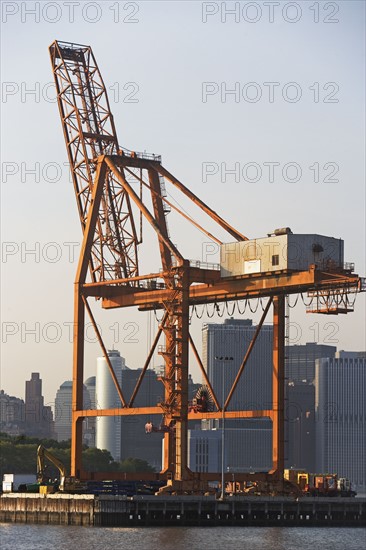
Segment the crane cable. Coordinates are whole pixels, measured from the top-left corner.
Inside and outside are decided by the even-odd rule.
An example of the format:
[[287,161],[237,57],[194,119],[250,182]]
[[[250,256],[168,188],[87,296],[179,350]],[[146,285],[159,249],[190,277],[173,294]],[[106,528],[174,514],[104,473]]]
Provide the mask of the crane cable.
[[305,306],[306,307],[310,307],[312,305],[314,298],[315,297],[311,297],[310,300],[311,301],[307,304],[304,299],[303,293],[301,291],[301,295],[300,293],[302,300],[302,301]]
[[153,309],[156,321],[160,324],[163,319],[164,315],[164,313],[160,319],[159,319],[157,315],[157,311],[155,307],[153,308],[155,309]]
[[259,297],[257,300],[257,304],[255,308],[256,309],[252,309],[251,305],[250,304],[250,299],[249,302],[249,308],[251,312],[252,313],[256,313],[258,309],[259,305]]
[[295,302],[292,306],[290,303],[290,297],[288,294],[287,299],[287,304],[290,309],[295,308],[298,302],[299,297],[299,293],[298,295],[297,293]]
[[[242,315],[245,313],[248,303],[248,300],[239,300],[237,303],[238,308],[238,312],[241,316]],[[240,309],[239,302],[242,301],[244,302],[244,307],[243,311],[240,311]]]
[[214,306],[212,312],[211,316],[209,313],[208,304],[206,304],[206,313],[208,318],[212,318],[214,316],[215,312],[215,304],[212,306]]

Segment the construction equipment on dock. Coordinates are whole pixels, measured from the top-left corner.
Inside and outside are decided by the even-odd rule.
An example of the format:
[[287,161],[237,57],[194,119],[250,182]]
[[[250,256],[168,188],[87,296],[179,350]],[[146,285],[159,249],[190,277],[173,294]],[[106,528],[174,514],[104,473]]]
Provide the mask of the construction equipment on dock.
[[63,491],[65,487],[66,469],[63,463],[56,457],[46,449],[43,445],[39,445],[37,449],[37,479],[39,484],[40,492],[41,493],[53,492],[53,485],[52,481],[47,474],[47,468],[46,459],[52,463],[59,470],[60,478],[59,483],[59,487],[60,491]]
[[352,489],[352,485],[350,480],[344,477],[338,477],[337,474],[317,474],[306,472],[305,470],[285,469],[284,474],[284,478],[289,481],[296,484],[304,495],[315,496],[354,497],[358,494]]

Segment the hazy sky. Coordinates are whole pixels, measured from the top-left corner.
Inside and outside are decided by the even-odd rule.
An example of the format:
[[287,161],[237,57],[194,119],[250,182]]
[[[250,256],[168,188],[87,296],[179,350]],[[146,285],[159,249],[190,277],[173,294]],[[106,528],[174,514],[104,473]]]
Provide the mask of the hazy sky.
[[[365,86],[364,70],[365,2],[146,2],[2,2],[2,48],[1,59],[2,95],[1,144],[2,164],[2,345],[1,388],[13,395],[24,397],[24,382],[34,370],[41,373],[47,403],[53,403],[58,386],[71,376],[72,361],[71,326],[73,319],[73,283],[81,235],[74,194],[66,164],[67,158],[57,106],[54,100],[48,45],[55,39],[92,45],[109,94],[120,143],[128,148],[163,154],[163,165],[248,238],[262,237],[275,228],[289,226],[296,233],[315,233],[344,238],[346,260],[356,263],[356,272],[365,275]],[[365,294],[358,296],[354,314],[334,317],[306,315],[301,300],[291,314],[293,344],[317,341],[349,350],[365,350]],[[156,327],[155,317],[132,310],[103,312],[98,303],[93,306],[107,346],[119,349],[131,368],[141,367],[149,340]],[[200,233],[182,228],[170,213],[171,236],[188,258],[215,261],[219,260]],[[86,376],[94,374],[100,346],[89,342],[86,349]],[[140,263],[149,270],[158,269],[158,257],[145,251]],[[201,320],[193,320],[192,333],[200,345],[202,322],[213,321],[205,315]],[[86,336],[91,342],[95,337],[90,329]],[[227,242],[233,239],[218,232]]]

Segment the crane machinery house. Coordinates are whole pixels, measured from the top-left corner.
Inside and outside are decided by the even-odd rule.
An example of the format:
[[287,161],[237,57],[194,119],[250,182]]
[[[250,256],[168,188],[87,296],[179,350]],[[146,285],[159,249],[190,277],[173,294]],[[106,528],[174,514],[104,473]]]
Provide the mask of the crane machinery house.
[[221,244],[220,259],[221,277],[229,277],[278,271],[306,271],[312,265],[324,270],[331,270],[335,268],[343,268],[344,258],[344,240],[315,234],[293,234],[289,228],[277,229],[266,237],[244,241]]

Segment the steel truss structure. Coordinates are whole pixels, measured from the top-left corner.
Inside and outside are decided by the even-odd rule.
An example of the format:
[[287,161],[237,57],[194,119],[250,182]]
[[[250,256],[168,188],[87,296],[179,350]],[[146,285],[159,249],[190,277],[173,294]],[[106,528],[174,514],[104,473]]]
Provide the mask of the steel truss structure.
[[[334,301],[334,295],[348,296],[364,289],[363,280],[349,270],[338,268],[325,273],[312,264],[307,271],[297,272],[283,271],[222,278],[219,270],[185,259],[169,237],[166,214],[172,208],[216,242],[220,241],[184,212],[166,199],[165,184],[171,184],[237,241],[247,240],[246,236],[231,226],[163,167],[160,157],[128,151],[119,146],[104,84],[90,47],[55,41],[49,48],[57,90],[59,107],[83,232],[83,241],[75,282],[73,394],[71,475],[83,479],[126,478],[124,473],[84,472],[82,462],[82,421],[88,417],[146,414],[164,416],[166,426],[173,426],[164,435],[164,461],[160,478],[172,480],[176,490],[202,488],[203,481],[220,479],[220,473],[196,474],[188,469],[187,444],[188,420],[204,418],[221,418],[223,410],[227,419],[268,417],[273,423],[272,470],[266,474],[257,474],[257,478],[282,479],[284,467],[284,372],[285,304],[286,295],[304,293],[321,301],[319,312],[326,312],[327,295],[332,300],[328,313],[347,312],[346,300]],[[189,331],[190,306],[261,297],[269,299],[225,402],[219,403]],[[158,330],[132,395],[127,401],[117,380],[88,301],[90,297],[101,299],[104,309],[136,307],[143,311],[161,310],[163,314]],[[273,401],[271,410],[227,410],[271,306],[273,310]],[[91,319],[121,401],[121,408],[85,410],[83,406],[84,334],[86,312]],[[153,407],[134,407],[134,401],[162,334],[165,342],[160,351],[165,363],[165,372],[161,380],[164,386],[164,400]],[[155,231],[160,253],[160,265],[155,273],[139,275],[137,247],[139,243],[133,218],[132,204]],[[203,378],[212,395],[216,410],[209,412],[188,412],[189,345],[202,372]],[[151,212],[136,189],[146,188],[150,194],[152,207]],[[237,481],[246,479],[247,474],[236,474]],[[150,473],[145,478],[158,477]]]

